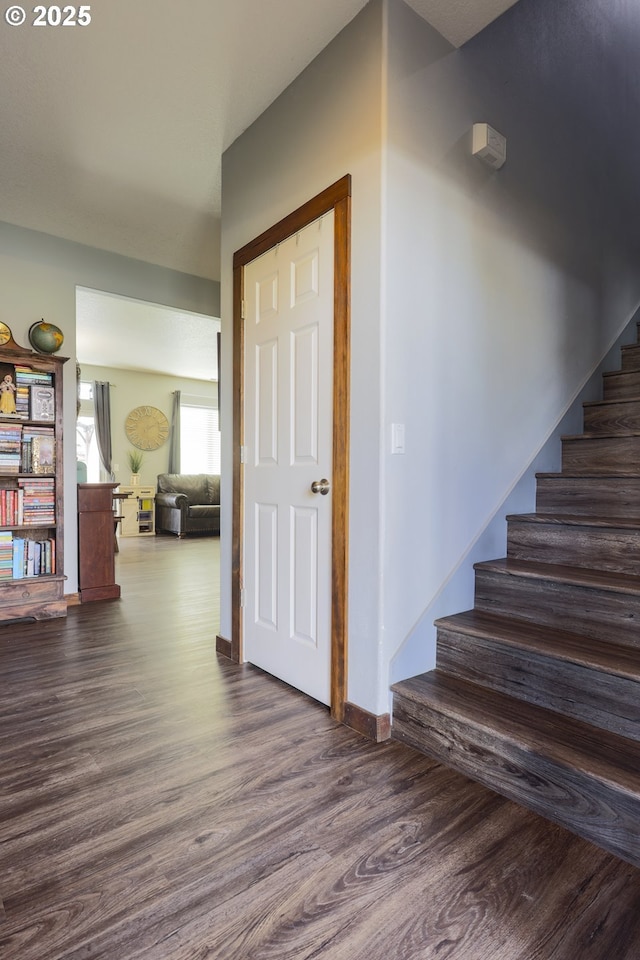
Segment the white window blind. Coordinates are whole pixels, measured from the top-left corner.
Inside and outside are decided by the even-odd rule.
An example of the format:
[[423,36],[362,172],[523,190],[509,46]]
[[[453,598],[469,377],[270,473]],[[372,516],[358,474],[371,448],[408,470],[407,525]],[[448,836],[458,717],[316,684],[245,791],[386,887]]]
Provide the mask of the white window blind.
[[183,394],[180,399],[180,468],[182,473],[201,473],[220,474],[220,438],[217,403],[216,399]]

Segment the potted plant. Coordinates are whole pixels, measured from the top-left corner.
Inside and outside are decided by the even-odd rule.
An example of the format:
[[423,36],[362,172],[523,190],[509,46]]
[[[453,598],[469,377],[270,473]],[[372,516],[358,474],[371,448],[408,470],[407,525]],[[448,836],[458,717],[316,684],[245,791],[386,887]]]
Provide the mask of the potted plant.
[[140,470],[144,457],[143,453],[140,450],[132,449],[127,452],[127,458],[131,473],[130,482],[132,486],[139,484],[140,474]]

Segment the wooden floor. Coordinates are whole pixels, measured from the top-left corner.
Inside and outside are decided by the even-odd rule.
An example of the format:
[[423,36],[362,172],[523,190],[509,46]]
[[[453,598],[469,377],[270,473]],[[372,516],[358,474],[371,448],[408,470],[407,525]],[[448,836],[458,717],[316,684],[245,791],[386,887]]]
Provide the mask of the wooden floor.
[[327,710],[254,668],[234,665],[216,656],[218,540],[205,538],[180,541],[168,537],[122,541],[117,561],[123,599],[70,608],[67,620],[0,627],[0,957],[4,960],[204,960],[307,960],[410,960],[637,960],[640,956],[640,872],[398,743],[376,746],[330,720]]

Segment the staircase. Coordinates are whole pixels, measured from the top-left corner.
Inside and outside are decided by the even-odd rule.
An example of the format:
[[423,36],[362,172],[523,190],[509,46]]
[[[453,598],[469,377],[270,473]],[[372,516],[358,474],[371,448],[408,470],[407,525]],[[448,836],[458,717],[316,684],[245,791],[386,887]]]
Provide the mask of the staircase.
[[508,516],[507,558],[475,564],[475,609],[438,620],[436,670],[394,685],[393,736],[576,833],[633,864],[640,867],[640,328],[637,343],[622,348],[621,370],[604,375],[603,401],[584,404],[584,434],[562,438],[562,473],[537,475],[536,514]]

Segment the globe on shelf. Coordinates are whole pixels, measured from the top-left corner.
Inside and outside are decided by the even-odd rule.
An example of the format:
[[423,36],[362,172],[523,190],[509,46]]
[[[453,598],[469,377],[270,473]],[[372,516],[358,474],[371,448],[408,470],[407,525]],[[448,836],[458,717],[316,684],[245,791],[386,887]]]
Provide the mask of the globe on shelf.
[[30,343],[34,349],[40,352],[49,354],[57,352],[62,345],[64,338],[62,331],[56,326],[47,322],[43,319],[31,325],[28,335]]

